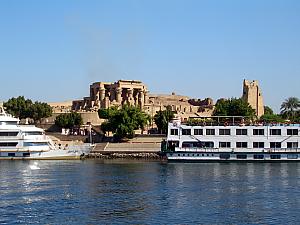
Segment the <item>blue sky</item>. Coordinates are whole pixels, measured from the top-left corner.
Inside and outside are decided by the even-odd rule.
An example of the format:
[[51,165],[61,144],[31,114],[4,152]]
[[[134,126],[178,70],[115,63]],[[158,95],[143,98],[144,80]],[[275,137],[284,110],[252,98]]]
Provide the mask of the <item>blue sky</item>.
[[221,97],[241,97],[243,79],[259,80],[266,104],[278,111],[283,100],[291,96],[300,97],[300,1],[284,0],[218,0],[158,0],[108,0],[104,1],[98,0],[42,0],[1,0],[0,5],[0,100],[4,101],[11,97],[21,95],[38,101],[59,101],[79,99],[89,94],[89,84],[98,81],[114,81],[120,79],[137,79],[145,82],[152,93],[175,93],[197,98],[211,97],[215,100]]

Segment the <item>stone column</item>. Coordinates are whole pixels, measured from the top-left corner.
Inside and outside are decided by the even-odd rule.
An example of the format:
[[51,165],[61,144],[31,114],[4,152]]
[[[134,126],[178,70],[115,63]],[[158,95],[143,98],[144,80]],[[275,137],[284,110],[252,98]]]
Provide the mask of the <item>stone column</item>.
[[142,110],[144,106],[144,94],[142,90],[140,90],[139,93],[139,101],[138,101],[141,108]]
[[122,102],[122,89],[121,88],[117,88],[116,91],[116,99],[117,103],[121,104]]
[[99,107],[100,103],[99,105],[100,102],[99,100],[100,96],[100,92],[99,89],[96,89],[95,100],[94,106]]
[[103,106],[105,107],[103,108],[109,108],[110,106],[110,102],[109,97],[105,97]]
[[133,93],[133,89],[128,89],[128,103],[129,101],[130,105],[133,105],[134,104]]
[[139,106],[139,92],[135,92],[134,99],[134,104],[135,106]]
[[148,104],[149,102],[148,92],[149,93],[148,91],[144,91],[144,104]]
[[101,87],[99,91],[99,98],[101,102],[105,99],[105,88],[103,88]]

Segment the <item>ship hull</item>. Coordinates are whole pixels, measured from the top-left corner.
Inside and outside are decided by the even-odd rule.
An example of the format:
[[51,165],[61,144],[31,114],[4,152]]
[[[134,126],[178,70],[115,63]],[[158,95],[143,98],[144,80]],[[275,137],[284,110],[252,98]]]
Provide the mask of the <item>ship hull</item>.
[[0,160],[64,160],[71,159],[69,160],[77,159],[81,159],[85,156],[88,155],[93,146],[91,145],[84,145],[80,146],[75,146],[71,147],[67,150],[60,149],[46,150],[34,150],[34,151],[18,149],[19,150],[1,150],[0,153]]
[[258,152],[252,153],[254,152],[238,152],[234,153],[222,152],[194,152],[180,152],[164,153],[168,161],[173,162],[220,162],[224,163],[229,162],[300,162],[300,152],[278,152],[274,153]]

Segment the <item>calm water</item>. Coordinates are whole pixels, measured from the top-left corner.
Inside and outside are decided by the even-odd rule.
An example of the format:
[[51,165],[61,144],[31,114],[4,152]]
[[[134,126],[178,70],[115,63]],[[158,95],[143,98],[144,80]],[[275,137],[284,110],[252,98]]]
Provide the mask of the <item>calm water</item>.
[[37,161],[38,165],[33,165],[34,161],[0,161],[0,224],[124,224],[268,224],[300,224],[300,163],[282,163],[266,164],[236,163],[220,164],[216,163],[206,164],[192,164],[131,161],[115,161],[87,160],[83,161]]

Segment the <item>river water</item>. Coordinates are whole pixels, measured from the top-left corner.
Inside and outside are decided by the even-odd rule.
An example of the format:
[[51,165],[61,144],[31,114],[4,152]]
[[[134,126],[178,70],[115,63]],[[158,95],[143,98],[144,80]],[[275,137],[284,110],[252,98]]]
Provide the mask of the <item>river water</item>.
[[87,160],[79,161],[0,161],[0,224],[300,224],[300,163],[196,163],[192,164],[119,160]]

